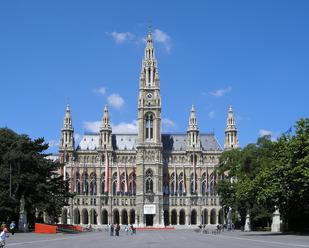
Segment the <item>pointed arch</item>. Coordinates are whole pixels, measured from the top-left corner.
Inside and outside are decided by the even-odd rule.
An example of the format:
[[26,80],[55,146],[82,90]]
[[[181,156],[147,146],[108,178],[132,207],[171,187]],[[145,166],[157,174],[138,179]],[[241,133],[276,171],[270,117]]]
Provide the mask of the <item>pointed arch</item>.
[[171,212],[171,225],[177,225],[177,212],[174,208]]
[[135,211],[136,210],[132,209],[130,211],[130,224],[135,224]]
[[113,212],[113,224],[119,224],[120,222],[119,213],[118,209],[115,209]]
[[106,180],[105,176],[105,172],[103,172],[101,176],[101,192],[102,194],[105,193],[106,189],[105,191],[105,180]]
[[117,173],[116,171],[113,175],[112,180],[112,191],[113,195],[117,195],[117,191],[118,179]]
[[196,225],[197,223],[197,213],[195,209],[194,208],[191,212],[191,225]]
[[88,210],[87,209],[83,209],[82,212],[82,224],[88,224],[89,222]]
[[208,191],[207,186],[207,178],[206,173],[205,171],[202,175],[201,184],[201,191],[202,195],[205,195],[203,196],[207,195],[207,189]]
[[125,209],[123,209],[121,213],[121,215],[122,223],[120,224],[127,225],[128,223],[128,217],[127,210]]
[[183,209],[181,209],[179,213],[179,224],[181,225],[185,225],[185,210]]
[[78,208],[75,208],[73,212],[75,213],[73,213],[74,217],[74,224],[79,225],[81,223],[80,218],[80,212]]
[[90,224],[96,225],[97,223],[97,214],[95,209],[91,209],[90,212],[90,217],[89,215],[90,219]]
[[136,176],[134,172],[132,172],[129,177],[129,194],[134,195],[136,195]]
[[90,175],[90,195],[96,195],[97,193],[97,177],[95,172],[92,172]]
[[153,193],[153,171],[151,169],[147,169],[145,173],[145,179],[146,189],[146,193]]
[[103,208],[101,218],[101,223],[104,224],[108,224],[108,212],[105,208],[104,210]]
[[216,210],[214,209],[212,209],[210,215],[210,224],[216,224]]
[[154,114],[150,112],[147,112],[145,115],[145,125],[146,129],[145,130],[145,134],[146,140],[152,140],[154,135],[153,127],[154,125]]

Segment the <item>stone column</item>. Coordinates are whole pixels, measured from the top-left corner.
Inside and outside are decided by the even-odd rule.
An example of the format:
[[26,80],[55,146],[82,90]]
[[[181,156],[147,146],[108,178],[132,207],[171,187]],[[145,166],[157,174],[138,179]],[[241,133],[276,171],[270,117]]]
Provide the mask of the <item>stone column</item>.
[[212,223],[210,222],[211,218],[211,212],[208,212],[207,219],[208,224]]

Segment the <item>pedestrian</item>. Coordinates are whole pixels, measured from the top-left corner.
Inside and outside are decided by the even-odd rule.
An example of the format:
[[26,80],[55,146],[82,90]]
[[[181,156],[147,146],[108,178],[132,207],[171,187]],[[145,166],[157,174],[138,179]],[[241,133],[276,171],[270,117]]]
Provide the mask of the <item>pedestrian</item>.
[[128,224],[127,226],[126,224],[124,229],[126,233],[127,236],[129,231]]
[[15,221],[12,221],[10,225],[9,226],[9,230],[12,234],[13,235],[14,235],[16,227]]
[[112,223],[110,226],[110,236],[114,236],[114,226]]
[[120,226],[117,222],[115,229],[115,235],[118,236],[119,236]]
[[0,234],[0,243],[3,248],[5,245],[5,241],[9,236],[9,234],[7,228],[5,224],[2,224],[1,227],[2,228],[2,232]]

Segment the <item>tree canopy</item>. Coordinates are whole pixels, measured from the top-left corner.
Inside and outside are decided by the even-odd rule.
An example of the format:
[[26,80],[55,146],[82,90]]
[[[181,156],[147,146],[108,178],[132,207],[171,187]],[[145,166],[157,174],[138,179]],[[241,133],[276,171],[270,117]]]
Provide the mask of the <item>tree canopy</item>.
[[1,189],[0,194],[0,221],[18,220],[20,205],[20,200],[23,194],[25,201],[25,207],[28,213],[28,221],[34,223],[36,213],[41,212],[45,212],[48,216],[53,217],[55,221],[60,213],[62,207],[67,204],[67,199],[70,195],[66,190],[67,183],[63,179],[58,173],[60,167],[60,163],[47,159],[48,154],[43,153],[48,149],[48,144],[44,143],[44,139],[40,138],[32,140],[26,135],[20,135],[7,128],[2,128],[0,131],[0,185]]
[[224,179],[218,184],[218,191],[221,196],[223,205],[230,206],[238,211],[244,224],[245,216],[248,211],[253,221],[257,218],[265,217],[270,219],[271,213],[278,207],[285,223],[290,230],[303,230],[308,229],[309,225],[309,119],[301,119],[295,123],[295,134],[283,134],[275,141],[271,141],[270,137],[265,136],[261,138],[254,144],[249,144],[241,150],[235,150],[225,151],[221,157],[220,162],[219,171],[225,175]]

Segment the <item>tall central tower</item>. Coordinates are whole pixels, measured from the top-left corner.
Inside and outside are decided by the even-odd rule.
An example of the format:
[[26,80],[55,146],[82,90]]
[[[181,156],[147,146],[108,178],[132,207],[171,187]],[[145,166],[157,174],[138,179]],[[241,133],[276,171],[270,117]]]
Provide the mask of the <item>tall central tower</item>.
[[152,33],[148,32],[147,41],[144,57],[142,64],[139,87],[138,110],[138,143],[141,145],[146,143],[150,144],[154,144],[161,145],[161,108],[160,85],[160,81],[158,72],[157,63],[155,56],[155,51],[153,46],[153,42]]
[[138,216],[138,224],[142,226],[163,225],[162,212],[163,212],[162,207],[163,196],[162,189],[162,169],[163,165],[162,160],[161,123],[161,107],[160,84],[159,76],[153,41],[152,33],[150,31],[147,36],[146,45],[139,83],[138,110],[138,130],[137,153],[136,166],[137,194],[136,203],[138,206],[139,211]]

